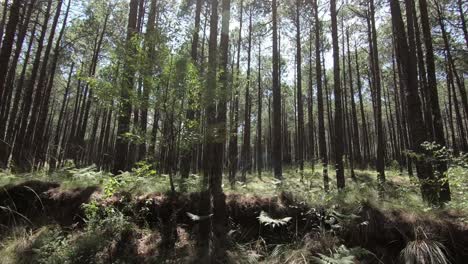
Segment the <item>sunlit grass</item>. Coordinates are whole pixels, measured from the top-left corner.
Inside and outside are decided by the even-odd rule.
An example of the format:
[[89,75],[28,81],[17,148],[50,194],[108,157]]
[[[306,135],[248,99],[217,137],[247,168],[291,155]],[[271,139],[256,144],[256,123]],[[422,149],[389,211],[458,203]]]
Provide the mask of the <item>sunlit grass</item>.
[[[376,171],[370,169],[362,170],[355,170],[356,180],[351,179],[349,170],[345,169],[346,185],[345,190],[337,190],[335,172],[333,167],[328,167],[328,175],[331,189],[328,193],[324,191],[322,173],[323,169],[320,164],[313,167],[309,165],[304,168],[303,176],[295,167],[285,167],[283,171],[283,181],[278,181],[269,170],[263,171],[260,178],[255,170],[246,176],[247,182],[237,182],[232,188],[225,174],[223,188],[227,194],[236,194],[253,195],[267,197],[278,195],[282,192],[292,193],[299,200],[304,201],[312,205],[331,206],[355,206],[363,202],[370,202],[387,209],[409,209],[424,212],[431,210],[426,203],[422,201],[417,178],[400,173],[396,168],[386,170],[386,181],[383,194],[379,196]],[[81,187],[96,186],[101,187],[101,190],[108,189],[112,179],[117,179],[119,184],[112,186],[112,192],[127,192],[136,196],[159,192],[163,193],[171,191],[170,175],[157,173],[149,176],[132,172],[114,176],[107,172],[97,170],[94,166],[83,168],[65,168],[49,174],[42,172],[19,174],[15,174],[0,170],[0,187],[10,184],[17,184],[30,180],[53,181],[60,183],[62,189],[69,189]],[[452,201],[445,207],[467,214],[468,202],[467,196],[468,190],[468,184],[464,179],[467,175],[466,169],[460,168],[450,168],[449,175],[452,191]],[[202,177],[197,174],[192,174],[183,182],[178,175],[174,175],[173,179],[176,192],[195,192],[200,190]]]

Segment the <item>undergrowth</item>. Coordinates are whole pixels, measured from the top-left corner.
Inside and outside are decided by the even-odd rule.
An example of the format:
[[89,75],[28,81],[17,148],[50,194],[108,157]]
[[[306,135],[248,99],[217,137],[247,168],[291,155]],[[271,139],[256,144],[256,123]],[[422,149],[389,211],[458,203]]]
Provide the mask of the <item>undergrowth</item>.
[[[263,172],[260,178],[256,174],[247,176],[247,182],[239,182],[233,187],[226,181],[223,186],[226,193],[269,197],[277,195],[283,192],[292,193],[297,201],[303,202],[315,208],[326,208],[330,212],[336,212],[336,218],[353,216],[363,204],[371,204],[383,211],[401,210],[436,218],[442,212],[453,211],[458,217],[457,221],[466,222],[468,213],[468,184],[465,179],[468,175],[466,156],[455,159],[446,152],[444,158],[450,161],[446,177],[451,181],[452,201],[443,207],[430,207],[422,201],[417,179],[401,173],[396,166],[386,172],[387,181],[384,187],[384,196],[379,196],[375,170],[355,170],[356,180],[351,179],[347,170],[347,187],[340,191],[334,188],[334,172],[330,167],[331,188],[329,192],[324,192],[320,166],[306,166],[303,175],[293,168],[285,168],[283,181],[276,180],[270,172]],[[54,225],[44,226],[36,230],[19,226],[13,229],[0,240],[0,264],[27,263],[38,264],[55,263],[140,263],[138,259],[128,259],[133,255],[125,250],[136,250],[123,245],[134,239],[149,237],[155,232],[146,227],[136,226],[124,213],[125,208],[116,208],[112,206],[102,206],[97,199],[83,206],[86,217],[86,225],[81,229],[68,229]],[[344,241],[335,235],[332,229],[328,231],[323,230],[286,244],[267,244],[260,236],[257,240],[241,244],[236,242],[228,252],[230,263],[353,263],[362,258],[376,260],[377,256],[363,248],[357,247],[348,248],[344,245]],[[55,171],[49,175],[43,171],[18,175],[7,171],[0,171],[0,188],[10,184],[17,184],[30,180],[52,181],[60,183],[62,189],[93,186],[100,187],[100,198],[109,198],[119,193],[126,193],[132,196],[142,196],[154,192],[167,193],[170,189],[170,176],[159,173],[146,163],[140,163],[131,171],[114,176],[93,166],[82,168],[71,166]],[[417,263],[423,259],[431,263],[447,263],[444,246],[436,240],[422,237],[408,242],[401,252],[401,260],[406,263]],[[199,191],[201,175],[192,174],[183,185],[176,177],[176,190],[189,193]],[[259,215],[260,223],[274,228],[289,224],[289,215],[276,220],[265,213]],[[190,241],[187,247],[194,248],[194,241]]]

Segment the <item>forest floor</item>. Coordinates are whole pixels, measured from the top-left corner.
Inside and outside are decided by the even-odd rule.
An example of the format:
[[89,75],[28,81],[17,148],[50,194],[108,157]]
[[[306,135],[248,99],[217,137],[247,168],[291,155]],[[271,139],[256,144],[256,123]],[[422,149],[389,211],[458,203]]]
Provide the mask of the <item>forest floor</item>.
[[[224,183],[229,221],[229,235],[228,263],[399,263],[419,263],[422,257],[432,258],[429,263],[464,263],[468,257],[468,194],[467,169],[451,167],[449,174],[452,190],[453,201],[441,208],[429,207],[421,200],[417,180],[395,170],[388,170],[383,197],[379,197],[375,171],[356,169],[356,179],[347,178],[347,188],[341,191],[335,189],[333,170],[329,169],[331,188],[329,193],[324,192],[320,166],[312,169],[309,165],[302,176],[295,169],[286,169],[283,182],[278,181],[269,173],[247,175],[247,183],[237,182],[235,189]],[[205,220],[192,220],[197,213],[200,196],[200,176],[193,175],[183,184],[175,177],[176,194],[171,194],[169,175],[159,175],[143,163],[136,170],[116,176],[92,168],[68,168],[52,173],[13,174],[5,171],[0,173],[0,264],[23,263],[196,263],[196,248],[198,223]]]

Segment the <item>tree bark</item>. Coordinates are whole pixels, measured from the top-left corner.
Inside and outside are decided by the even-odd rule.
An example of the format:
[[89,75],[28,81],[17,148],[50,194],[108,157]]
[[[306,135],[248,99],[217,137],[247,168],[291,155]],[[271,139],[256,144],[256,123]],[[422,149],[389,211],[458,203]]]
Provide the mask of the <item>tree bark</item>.
[[121,100],[120,105],[120,111],[118,119],[117,140],[115,150],[115,161],[113,171],[115,175],[121,171],[126,171],[128,168],[128,144],[127,139],[124,138],[126,133],[130,133],[130,122],[132,107],[130,100],[130,95],[133,89],[134,75],[134,71],[131,66],[129,60],[132,55],[135,51],[132,42],[132,38],[137,32],[137,22],[138,0],[130,0],[130,9],[127,30],[127,38],[126,49],[128,53],[126,56],[126,61],[124,65],[124,76],[120,92],[120,96]]
[[335,148],[335,165],[337,185],[338,189],[343,189],[345,186],[344,170],[343,159],[343,129],[342,106],[342,94],[340,82],[340,72],[339,51],[338,38],[337,21],[336,0],[331,0],[330,3],[331,20],[332,28],[332,38],[334,73],[334,88],[335,110],[335,140],[334,144]]
[[[417,86],[417,80],[416,61],[415,54],[409,52],[406,34],[399,4],[397,0],[390,0],[392,19],[392,23],[395,30],[397,45],[397,55],[400,59],[401,63],[402,75],[399,76],[405,82],[405,92],[407,103],[407,111],[409,128],[412,138],[412,150],[420,154],[425,153],[421,146],[427,139],[424,122],[423,124],[421,100],[418,95]],[[432,168],[424,159],[418,159],[416,162],[417,173],[421,183],[421,192],[424,200],[435,205],[439,202],[438,194],[439,190],[438,182],[435,179]]]
[[279,80],[279,64],[278,41],[277,16],[277,0],[272,0],[272,9],[273,31],[273,70],[272,74],[273,78],[273,147],[272,151],[273,153],[272,157],[274,159],[272,160],[274,168],[274,176],[278,179],[282,180],[282,148],[281,144],[282,140],[281,130],[281,92]]

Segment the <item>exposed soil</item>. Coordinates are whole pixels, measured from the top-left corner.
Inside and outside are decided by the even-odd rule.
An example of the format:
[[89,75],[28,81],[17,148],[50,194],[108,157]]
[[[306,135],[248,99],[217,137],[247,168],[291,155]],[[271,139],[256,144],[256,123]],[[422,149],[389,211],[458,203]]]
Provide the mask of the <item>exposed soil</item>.
[[13,186],[5,186],[0,191],[0,226],[6,227],[23,223],[38,225],[45,223],[55,222],[61,225],[67,226],[82,222],[83,213],[81,205],[88,202],[92,195],[100,188],[96,187],[78,188],[64,191],[60,189],[60,184],[53,182],[29,181]]
[[[401,251],[409,241],[423,238],[437,240],[443,244],[452,263],[461,263],[468,258],[468,226],[458,221],[456,215],[445,213],[437,217],[396,210],[384,211],[364,203],[356,213],[359,217],[344,221],[325,208],[313,208],[294,199],[292,195],[284,193],[270,198],[232,194],[227,196],[226,201],[229,219],[230,240],[242,243],[257,240],[261,237],[268,245],[291,242],[309,238],[316,239],[318,233],[328,230],[349,247],[358,246],[368,249],[385,263],[396,263]],[[188,251],[188,241],[196,239],[198,222],[190,219],[186,212],[197,214],[200,197],[199,193],[171,195],[156,193],[140,197],[132,197],[127,192],[107,199],[97,199],[104,206],[116,206],[139,226],[148,225],[156,232],[152,235],[128,233],[122,241],[128,241],[132,246],[117,243],[112,250],[139,257],[160,254],[159,250],[163,251],[168,244]],[[5,186],[0,192],[0,232],[19,224],[26,224],[35,227],[50,223],[57,223],[63,226],[81,226],[84,222],[84,215],[81,205],[90,201],[94,193],[98,198],[99,188],[93,187],[61,190],[59,184],[36,181],[32,181],[13,186]],[[258,218],[262,210],[274,218],[293,217],[287,225],[274,228],[261,225]],[[156,241],[161,241],[158,250],[150,246]],[[333,224],[338,224],[342,227],[332,231]],[[173,234],[175,241],[168,241]]]

